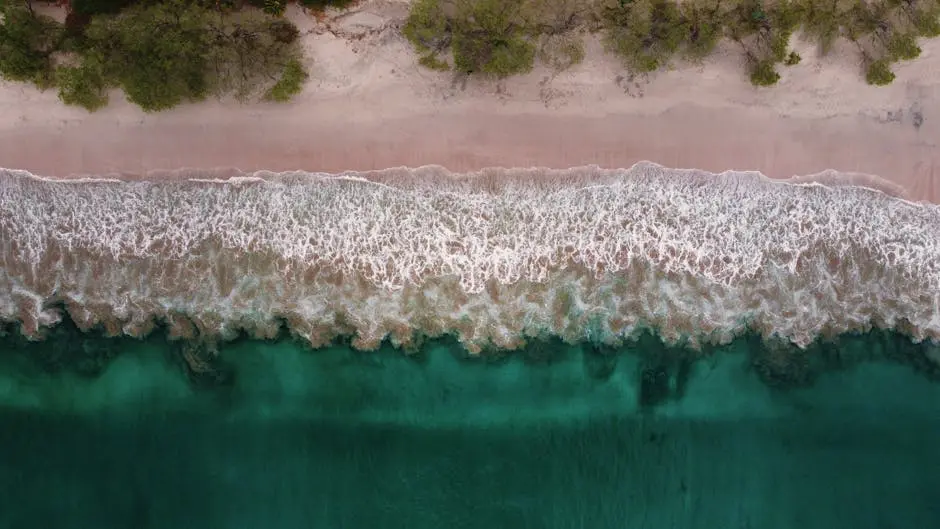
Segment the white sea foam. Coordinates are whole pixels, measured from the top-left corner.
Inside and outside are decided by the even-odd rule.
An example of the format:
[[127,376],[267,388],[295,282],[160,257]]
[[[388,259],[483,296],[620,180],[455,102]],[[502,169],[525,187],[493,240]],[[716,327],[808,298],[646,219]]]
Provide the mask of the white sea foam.
[[415,334],[457,333],[472,351],[489,342],[504,347],[518,346],[523,335],[554,333],[570,339],[615,340],[654,326],[666,340],[725,341],[747,329],[806,345],[819,336],[872,327],[901,327],[915,339],[940,338],[940,207],[911,202],[871,188],[843,185],[828,171],[825,182],[779,183],[752,172],[705,173],[643,163],[622,171],[589,167],[560,171],[513,169],[455,175],[436,167],[342,174],[257,172],[224,179],[203,174],[160,181],[82,180],[81,185],[38,178],[24,171],[0,170],[0,312],[0,318],[23,321],[27,334],[56,321],[60,314],[44,304],[61,300],[80,325],[102,324],[114,332],[147,333],[156,319],[169,321],[174,333],[230,336],[240,328],[265,336],[283,320],[299,335],[318,345],[339,332],[356,331],[360,347],[371,347],[387,336],[407,343]]

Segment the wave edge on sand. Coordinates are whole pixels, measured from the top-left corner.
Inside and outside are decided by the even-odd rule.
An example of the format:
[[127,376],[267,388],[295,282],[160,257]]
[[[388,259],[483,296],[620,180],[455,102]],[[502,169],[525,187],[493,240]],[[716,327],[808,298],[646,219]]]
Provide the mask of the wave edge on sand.
[[243,331],[262,338],[275,335],[284,327],[316,347],[342,335],[355,335],[354,346],[372,349],[386,339],[405,346],[424,336],[455,335],[473,353],[490,346],[514,350],[530,336],[556,335],[570,341],[619,342],[652,327],[667,343],[724,343],[749,330],[803,347],[821,337],[874,328],[896,329],[917,340],[940,339],[940,206],[906,201],[902,191],[873,176],[830,171],[775,181],[757,172],[678,170],[643,161],[626,170],[587,166],[561,170],[496,168],[460,174],[435,166],[333,174],[304,172],[242,172],[235,169],[152,171],[140,176],[106,175],[69,180],[41,178],[24,171],[0,170],[0,202],[12,205],[1,213],[0,319],[19,323],[23,334],[37,338],[63,318],[62,310],[82,328],[100,326],[115,334],[145,335],[165,322],[172,336],[209,340],[233,338]]

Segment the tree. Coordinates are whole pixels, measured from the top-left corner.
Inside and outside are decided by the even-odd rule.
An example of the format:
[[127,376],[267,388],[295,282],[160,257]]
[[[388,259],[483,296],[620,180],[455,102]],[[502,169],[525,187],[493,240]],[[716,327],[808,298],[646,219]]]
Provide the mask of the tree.
[[209,10],[183,0],[170,0],[159,4],[132,6],[117,16],[95,18],[86,29],[85,36],[87,40],[86,59],[102,65],[104,76],[115,80],[127,95],[128,99],[147,111],[158,111],[173,107],[184,101],[196,101],[204,99],[209,92],[206,75],[210,49],[215,42],[209,30]]
[[726,30],[727,35],[741,46],[747,59],[750,79],[756,86],[767,86],[776,83],[780,78],[775,69],[775,64],[785,61],[788,55],[789,40],[800,22],[802,13],[799,6],[788,0],[781,0],[771,3],[760,0],[743,0],[730,10]]
[[687,58],[694,61],[703,59],[712,52],[722,36],[724,10],[721,0],[715,0],[711,2],[698,0],[686,0],[680,3],[680,9],[684,18],[687,22],[687,26],[689,33],[686,40],[684,53]]
[[453,50],[455,67],[459,70],[468,73],[479,72],[499,77],[528,72],[533,68],[535,56],[535,46],[531,41],[527,31],[527,22],[523,17],[523,0],[470,0],[460,5],[454,23],[454,31],[451,46]]
[[426,67],[439,70],[449,69],[447,63],[439,59],[438,55],[448,49],[452,40],[453,27],[450,19],[444,14],[440,0],[417,0],[412,6],[402,30],[403,34],[412,44],[421,55],[419,62]]
[[897,13],[899,17],[912,32],[919,36],[928,37],[935,37],[940,36],[940,2],[933,0],[889,0],[888,3]]
[[559,72],[567,69],[582,62],[585,56],[585,52],[582,40],[575,35],[562,34],[558,35],[544,35],[539,48],[539,58],[541,62],[549,66],[554,70]]
[[773,60],[763,59],[754,63],[750,70],[750,81],[756,86],[770,86],[776,84],[780,78],[780,74],[776,71]]
[[199,101],[211,95],[231,95],[241,101],[263,96],[283,100],[300,91],[306,76],[300,61],[299,32],[289,21],[252,12],[235,13],[186,0],[169,0],[163,3],[134,5],[117,15],[98,16],[85,28],[81,48],[82,62],[76,66],[59,68],[60,97],[64,102],[92,109],[100,107],[106,101],[105,90],[113,85],[123,88],[129,99],[147,111],[164,110],[186,101]]
[[277,102],[284,102],[288,101],[295,95],[301,92],[304,83],[307,79],[308,75],[300,61],[292,58],[285,66],[284,70],[280,78],[276,84],[270,88],[266,94],[266,99]]
[[267,14],[274,16],[282,16],[286,8],[286,4],[284,0],[265,0],[263,11]]
[[665,65],[678,51],[693,33],[692,28],[674,0],[637,0],[632,2],[619,2],[606,10],[607,26],[606,42],[609,48],[624,59],[628,68],[637,72],[651,72]]
[[[274,84],[281,83],[281,87],[274,91],[279,94],[293,94],[299,92],[307,76],[301,61],[302,53],[297,41],[300,33],[295,26],[287,20],[249,13],[242,13],[237,16],[211,23],[211,28],[214,35],[213,45],[208,53],[209,73],[209,84],[216,95],[230,94],[238,101],[247,101],[259,96],[267,97]],[[298,83],[296,91],[291,87]]]
[[806,35],[816,40],[819,46],[819,50],[822,55],[828,54],[836,40],[840,35],[842,30],[844,7],[844,0],[802,0],[800,6],[803,12],[803,30]]
[[108,101],[106,91],[109,83],[103,74],[101,66],[87,60],[79,67],[63,66],[56,69],[56,78],[60,100],[66,104],[80,106],[91,112],[104,107]]
[[891,71],[890,64],[887,60],[882,59],[880,60],[876,60],[869,63],[866,72],[866,82],[871,85],[882,86],[889,84],[895,80],[895,74]]
[[533,67],[536,53],[534,22],[531,16],[529,0],[458,0],[445,2],[441,0],[417,0],[412,7],[402,31],[420,55],[419,63],[435,69],[449,69],[448,64],[437,57],[448,49],[452,55],[455,68],[466,73],[480,73],[500,77],[527,72]]
[[64,27],[52,19],[42,15],[35,14],[27,3],[18,1],[0,4],[0,13],[2,20],[0,24],[0,76],[13,81],[32,82],[41,88],[47,88],[53,84],[54,78],[52,55],[58,48],[64,37]]
[[897,61],[914,59],[920,55],[921,49],[917,43],[917,36],[930,29],[930,25],[918,22],[910,17],[930,16],[931,11],[914,0],[889,0],[869,3],[858,3],[845,13],[845,34],[858,48],[862,56],[866,74],[866,80],[869,84],[878,85],[888,84],[894,80],[895,76],[891,69],[891,64]]

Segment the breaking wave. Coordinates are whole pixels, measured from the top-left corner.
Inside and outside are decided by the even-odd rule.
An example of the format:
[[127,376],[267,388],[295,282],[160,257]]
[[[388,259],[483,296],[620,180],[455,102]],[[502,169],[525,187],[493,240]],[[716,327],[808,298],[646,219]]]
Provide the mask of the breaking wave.
[[819,338],[876,327],[901,331],[917,341],[940,338],[940,206],[907,201],[874,180],[831,172],[788,182],[772,181],[755,172],[710,173],[641,163],[629,169],[496,169],[457,175],[438,167],[341,174],[183,171],[128,178],[43,179],[24,171],[0,170],[0,317],[36,339],[67,315],[83,329],[99,326],[112,334],[144,335],[165,324],[171,336],[225,341],[245,332],[260,338],[274,337],[285,327],[314,346],[323,346],[340,335],[354,335],[354,347],[375,348],[385,339],[407,347],[426,337],[453,334],[473,353],[492,346],[510,350],[522,346],[527,337],[556,335],[571,342],[619,343],[652,328],[668,343],[724,343],[748,331],[804,347]]

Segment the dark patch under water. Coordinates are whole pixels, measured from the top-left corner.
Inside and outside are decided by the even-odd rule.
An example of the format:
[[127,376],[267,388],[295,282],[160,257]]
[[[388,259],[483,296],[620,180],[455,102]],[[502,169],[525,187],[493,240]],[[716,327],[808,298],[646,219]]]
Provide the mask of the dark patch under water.
[[804,353],[748,337],[699,353],[664,346],[654,335],[617,349],[545,340],[498,360],[468,359],[453,341],[432,341],[410,358],[389,348],[366,354],[341,345],[313,352],[287,340],[273,342],[241,341],[223,346],[215,367],[226,376],[199,379],[179,358],[183,344],[94,337],[64,324],[44,342],[28,344],[10,334],[0,340],[0,529],[358,528],[478,528],[927,529],[940,527],[940,389],[926,355],[930,344],[914,344],[897,334],[877,332],[817,344]]

